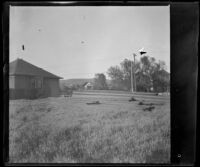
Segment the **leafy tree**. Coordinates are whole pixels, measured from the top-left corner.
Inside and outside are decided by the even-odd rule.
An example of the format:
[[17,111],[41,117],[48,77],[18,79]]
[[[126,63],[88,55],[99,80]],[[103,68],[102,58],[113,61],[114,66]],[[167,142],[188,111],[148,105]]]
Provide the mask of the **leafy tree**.
[[143,58],[142,56],[140,60],[141,62],[140,78],[139,76],[140,80],[140,82],[139,82],[143,88],[141,88],[146,90],[144,91],[150,91],[153,86],[153,75],[156,69],[156,65],[155,58],[147,56],[143,56]]
[[169,91],[170,83],[170,75],[166,70],[166,65],[164,61],[159,61],[156,65],[156,70],[154,71],[153,78],[154,91],[158,92],[162,92]]
[[[134,64],[131,60],[125,59],[124,60],[124,61],[120,63],[122,71],[123,71],[123,77],[124,75],[123,80],[124,84],[128,91],[129,90],[131,89],[131,62],[132,64],[132,69],[133,67],[132,72],[133,72],[132,75],[134,81],[134,77],[133,73],[135,72],[137,74],[140,70],[140,62],[136,61],[135,63],[135,67]],[[136,81],[137,79],[137,75],[135,75],[136,77]]]
[[106,81],[106,76],[102,73],[98,73],[100,74],[95,74],[94,83],[94,89],[100,90],[104,90],[108,89],[108,87]]
[[155,58],[147,56],[143,56],[143,58],[142,56],[140,60],[141,62],[141,70],[144,75],[148,76],[150,80],[152,80],[152,76],[155,70],[156,66]]
[[123,72],[119,66],[112,66],[108,69],[107,73],[108,75],[111,79],[111,85],[112,85],[110,89],[119,90],[123,90],[124,85],[123,80],[124,82],[124,77]]
[[123,73],[119,66],[111,66],[108,70],[108,72],[107,73],[112,80],[123,80]]
[[[135,61],[135,67],[133,64],[133,72],[135,72],[136,81],[137,85],[137,90],[140,91],[151,91],[152,87],[155,91],[166,91],[166,90],[169,86],[169,75],[166,71],[166,66],[164,61],[160,61],[156,62],[155,58],[147,56],[140,57],[140,61]],[[123,90],[130,90],[131,88],[131,62],[133,63],[131,60],[125,59],[120,63],[120,66],[113,66],[109,68],[107,73],[111,80],[112,89]],[[133,76],[133,81],[134,79],[134,74]]]
[[151,82],[148,76],[146,75],[141,71],[140,70],[137,74],[137,81],[136,79],[137,85],[137,91],[147,92],[150,91]]
[[166,72],[166,65],[164,61],[159,60],[157,64],[156,63],[157,67],[156,65],[157,69],[158,70],[165,70]]
[[160,70],[162,71],[157,71],[155,74],[154,81],[154,85],[153,83],[154,87],[154,90],[157,92],[163,92],[168,91],[169,85],[169,73],[168,73],[164,70]]

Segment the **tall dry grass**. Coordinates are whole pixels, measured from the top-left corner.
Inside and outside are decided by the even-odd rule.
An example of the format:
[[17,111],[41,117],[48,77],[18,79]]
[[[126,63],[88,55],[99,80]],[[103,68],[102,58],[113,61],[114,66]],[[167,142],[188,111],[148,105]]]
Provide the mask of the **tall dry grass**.
[[27,101],[29,102],[21,103],[21,106],[16,107],[18,103],[15,104],[15,111],[10,111],[10,153],[10,162],[24,162],[43,163],[47,162],[80,163],[169,163],[170,157],[170,127],[169,106],[165,105],[158,107],[153,112],[148,112],[140,111],[134,112],[126,110],[120,111],[113,111],[99,116],[98,120],[94,123],[89,120],[90,119],[97,119],[94,114],[88,120],[84,120],[80,115],[76,115],[77,119],[80,120],[77,124],[69,126],[63,126],[58,129],[53,126],[50,126],[42,122],[42,118],[49,114],[49,110],[53,110],[49,104],[42,103],[42,105],[36,102]]

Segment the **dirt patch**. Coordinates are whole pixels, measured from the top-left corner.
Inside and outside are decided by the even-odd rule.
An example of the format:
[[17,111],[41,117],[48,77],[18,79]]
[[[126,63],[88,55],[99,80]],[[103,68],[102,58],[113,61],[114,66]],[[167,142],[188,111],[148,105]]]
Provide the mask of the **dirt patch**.
[[129,102],[136,101],[138,101],[133,97],[132,96],[129,100]]
[[98,101],[92,101],[94,102],[85,103],[88,105],[93,105],[102,104]]
[[143,111],[150,111],[150,112],[155,109],[155,106],[149,106],[151,107],[144,108]]

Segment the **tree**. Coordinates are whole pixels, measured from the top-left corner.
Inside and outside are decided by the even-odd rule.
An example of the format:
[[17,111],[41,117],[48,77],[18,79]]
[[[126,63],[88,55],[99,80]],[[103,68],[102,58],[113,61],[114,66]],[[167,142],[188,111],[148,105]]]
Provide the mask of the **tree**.
[[[120,64],[121,68],[123,72],[123,80],[125,87],[126,85],[127,90],[131,90],[131,64],[132,62],[132,66],[133,70],[132,68],[133,73],[132,72],[132,76],[134,81],[134,72],[137,73],[140,71],[140,62],[136,61],[135,63],[135,67],[132,61],[127,59],[124,59]],[[136,79],[137,81],[137,77],[136,75]]]
[[153,87],[153,75],[156,68],[156,65],[155,58],[147,56],[143,56],[143,58],[142,56],[140,60],[141,62],[141,69],[139,73],[139,80],[138,85],[139,89],[142,89],[142,91],[151,91],[151,90]]
[[123,70],[119,67],[121,66],[113,66],[109,68],[107,73],[108,75],[111,79],[111,89],[118,90],[127,90],[127,88],[125,84],[124,85],[125,76]]
[[165,70],[166,72],[166,65],[164,61],[159,60],[157,64],[155,65],[157,65],[157,69],[160,70]]
[[150,87],[152,83],[151,82],[151,81],[147,75],[146,75],[141,71],[139,71],[136,75],[137,81],[136,79],[137,83],[137,91],[147,92],[151,90],[149,89],[152,87]]
[[100,90],[104,90],[108,89],[108,87],[106,81],[106,76],[102,73],[98,73],[100,74],[95,74],[94,83],[94,89]]
[[[107,73],[110,78],[111,78],[112,88],[112,89],[123,90],[130,90],[131,88],[131,63],[133,64],[133,62],[131,60],[125,59],[120,63],[120,66],[114,66],[109,68]],[[136,60],[135,67],[133,66],[133,71],[135,71],[137,73],[140,69],[140,62],[137,62]],[[133,79],[134,79],[134,75],[132,74],[133,75]]]
[[[137,90],[140,91],[153,91],[152,88],[156,91],[160,90],[165,91],[169,88],[169,75],[166,71],[166,66],[164,61],[160,61],[156,62],[155,57],[143,56],[140,60],[135,62],[135,66],[133,66],[133,72],[135,72],[136,81],[137,85]],[[120,66],[113,66],[109,68],[107,73],[111,80],[112,89],[123,90],[130,90],[131,88],[131,62],[133,63],[131,60],[125,59],[120,63]],[[133,74],[133,78],[134,80],[134,76]]]
[[147,56],[143,56],[143,58],[142,56],[140,60],[141,62],[141,71],[142,71],[144,75],[148,76],[151,81],[152,77],[153,72],[154,73],[156,66],[155,58]]
[[108,70],[108,72],[107,73],[112,80],[123,80],[123,73],[119,66],[111,66]]
[[156,65],[155,71],[154,71],[153,75],[153,79],[154,91],[158,92],[162,92],[169,91],[170,83],[170,75],[166,70],[166,65],[164,61],[159,61]]

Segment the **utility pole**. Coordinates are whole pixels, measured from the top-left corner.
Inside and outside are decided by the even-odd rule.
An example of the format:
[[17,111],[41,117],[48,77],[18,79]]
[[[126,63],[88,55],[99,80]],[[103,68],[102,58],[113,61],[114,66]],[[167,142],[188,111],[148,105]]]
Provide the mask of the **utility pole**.
[[[136,88],[136,83],[135,70],[135,58],[136,54],[134,53],[133,52],[134,63],[134,67],[132,64],[132,60],[131,63],[131,88],[132,94],[135,90],[135,93],[137,91]],[[134,90],[133,88],[133,74],[134,76]],[[133,71],[133,69],[134,69],[134,70]]]
[[131,60],[131,88],[132,94],[134,92],[133,89],[133,71],[132,68],[133,70],[132,62]]
[[133,52],[134,62],[134,91],[136,92],[137,91],[136,87],[136,83],[135,70],[135,58],[136,54],[134,53]]
[[[133,68],[132,64],[132,60],[131,63],[131,88],[132,94],[135,90],[136,93],[137,89],[136,80],[135,72],[136,74],[135,67],[135,57],[138,56],[134,53],[133,52],[134,66]],[[139,50],[140,55],[142,55],[146,53],[147,52],[143,50],[145,49],[143,48]],[[134,91],[133,89],[133,74],[134,75]],[[133,70],[134,67],[134,72]]]

